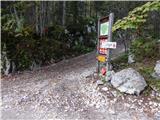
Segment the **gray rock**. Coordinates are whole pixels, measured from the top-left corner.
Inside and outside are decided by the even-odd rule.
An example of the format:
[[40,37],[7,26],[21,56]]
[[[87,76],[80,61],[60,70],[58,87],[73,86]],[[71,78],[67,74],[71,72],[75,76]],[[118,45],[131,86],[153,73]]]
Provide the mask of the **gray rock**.
[[8,75],[10,72],[9,71],[11,67],[10,59],[9,61],[7,57],[6,58],[6,62],[5,60],[6,64],[5,68],[6,67],[4,74],[5,72],[5,75]]
[[104,83],[103,84],[102,80],[97,80],[96,84],[99,85],[103,85]]
[[156,62],[156,65],[154,69],[156,73],[160,75],[160,60]]
[[128,56],[128,63],[130,64],[135,62],[134,56],[135,55],[130,53]]
[[6,75],[9,75],[11,67],[11,60],[7,57],[7,53],[6,44],[4,44],[2,51],[1,58],[2,56],[1,65],[1,70],[3,71],[0,71]]
[[130,94],[134,94],[139,95],[142,90],[145,90],[143,89],[147,86],[146,82],[142,76],[135,70],[131,68],[128,68],[116,73],[112,76],[111,83],[113,86],[114,87],[120,91],[126,93]]
[[160,60],[156,62],[156,65],[154,69],[154,73],[152,75],[154,78],[159,79],[160,79]]
[[30,67],[31,70],[36,70],[40,68],[41,64],[38,64],[34,61],[33,61],[31,66]]
[[112,95],[115,97],[117,97],[118,96],[117,91],[111,91]]
[[108,91],[108,88],[106,87],[104,87],[100,90],[104,91]]
[[154,117],[156,117],[154,119],[156,120],[160,120],[160,111],[156,113]]

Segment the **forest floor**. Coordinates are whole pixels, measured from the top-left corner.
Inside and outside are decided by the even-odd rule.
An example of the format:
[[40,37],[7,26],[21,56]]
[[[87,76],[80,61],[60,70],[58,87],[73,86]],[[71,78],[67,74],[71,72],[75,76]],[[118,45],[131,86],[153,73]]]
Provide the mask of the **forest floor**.
[[[47,119],[54,120],[59,119],[65,120],[69,119],[76,120],[76,119],[83,120],[98,120],[102,119],[109,120],[156,120],[160,119],[158,116],[160,112],[160,104],[151,98],[149,97],[138,96],[118,94],[113,88],[112,91],[109,87],[105,86],[101,86],[97,88],[97,84],[92,81],[94,81],[96,66],[95,52],[92,52],[85,55],[80,56],[72,59],[66,60],[61,61],[61,62],[44,67],[38,70],[21,72],[22,73],[2,78],[1,83],[2,104],[1,106],[2,120],[16,120],[25,119],[32,120]],[[115,57],[122,51],[118,50],[117,54],[113,54],[113,57]]]

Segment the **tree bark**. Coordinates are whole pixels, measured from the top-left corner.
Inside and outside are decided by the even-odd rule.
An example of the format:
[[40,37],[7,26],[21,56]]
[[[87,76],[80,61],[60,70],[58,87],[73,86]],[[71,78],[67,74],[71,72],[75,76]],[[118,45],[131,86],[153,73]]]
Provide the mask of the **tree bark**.
[[62,21],[62,25],[65,26],[65,22],[66,10],[66,1],[63,1],[63,10]]
[[39,8],[37,7],[39,7],[36,3],[35,7],[35,11],[36,23],[35,22],[36,26],[36,34],[39,35]]
[[17,12],[16,8],[14,6],[14,12],[16,19],[17,24],[17,28],[20,29],[21,27],[20,19]]

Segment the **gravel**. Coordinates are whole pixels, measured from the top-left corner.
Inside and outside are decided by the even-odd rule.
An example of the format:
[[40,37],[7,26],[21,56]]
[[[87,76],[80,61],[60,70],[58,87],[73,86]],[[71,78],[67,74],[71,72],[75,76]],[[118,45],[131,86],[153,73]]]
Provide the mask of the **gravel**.
[[43,69],[32,71],[26,71],[20,74],[13,75],[2,79],[2,103],[1,107],[3,120],[27,120],[25,119],[34,120],[46,119],[55,120],[97,120],[103,120],[101,119],[110,120],[148,120],[159,119],[160,104],[155,101],[149,97],[145,98],[141,96],[136,97],[129,95],[118,95],[118,92],[113,92],[114,90],[107,86],[103,86],[103,91],[93,82],[94,78],[92,75],[96,69],[95,52],[94,52],[69,60],[63,61],[59,63],[49,66],[41,68]]

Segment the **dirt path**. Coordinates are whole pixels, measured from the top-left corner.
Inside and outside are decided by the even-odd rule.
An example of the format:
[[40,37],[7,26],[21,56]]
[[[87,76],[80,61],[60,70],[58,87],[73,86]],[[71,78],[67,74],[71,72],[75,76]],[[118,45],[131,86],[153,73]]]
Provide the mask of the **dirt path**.
[[[2,79],[2,120],[15,120],[26,119],[30,120],[49,119],[55,120],[56,119],[69,119],[76,120],[74,119],[84,120],[88,119],[93,120],[98,120],[102,119],[109,120],[152,120],[154,116],[150,116],[146,113],[138,111],[138,109],[132,109],[128,106],[127,106],[123,97],[119,97],[120,99],[115,98],[111,99],[106,95],[102,93],[97,90],[95,85],[91,82],[92,77],[86,78],[88,76],[94,73],[96,67],[95,52],[93,52],[88,54],[68,60],[63,61],[53,65],[41,68],[40,70],[32,71],[26,71],[21,74],[16,75],[6,78]],[[114,58],[115,56],[118,54],[114,54]]]
[[[31,72],[24,72],[23,74],[19,75],[12,76],[11,78],[7,78],[4,80],[2,80],[2,99],[3,103],[2,108],[2,118],[5,119],[9,118],[13,119],[26,118],[37,119],[42,118],[42,119],[47,117],[47,114],[51,114],[51,118],[54,118],[54,111],[56,115],[57,114],[60,114],[62,110],[64,110],[65,105],[62,104],[67,104],[64,102],[71,102],[71,95],[80,97],[78,93],[79,89],[80,79],[85,79],[85,76],[87,76],[91,74],[95,68],[95,67],[93,63],[95,62],[95,58],[94,53],[91,53],[91,54],[75,58],[68,61],[67,60],[51,66],[45,67],[40,70]],[[78,103],[78,99],[74,102]],[[69,104],[71,104],[72,107],[72,103]]]

